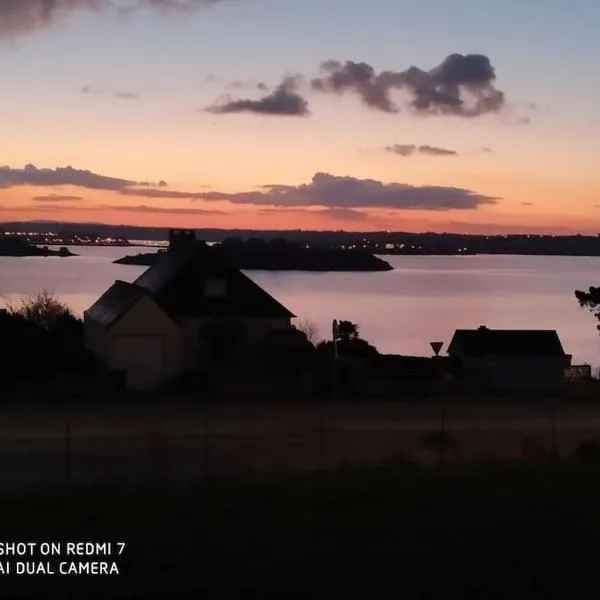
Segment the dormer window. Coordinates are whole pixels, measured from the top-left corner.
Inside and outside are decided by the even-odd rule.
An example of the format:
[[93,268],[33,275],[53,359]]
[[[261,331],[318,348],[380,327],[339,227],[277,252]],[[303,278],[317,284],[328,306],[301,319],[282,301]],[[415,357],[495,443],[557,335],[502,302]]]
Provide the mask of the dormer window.
[[227,294],[227,287],[225,279],[207,279],[204,283],[204,296],[211,298],[224,298]]

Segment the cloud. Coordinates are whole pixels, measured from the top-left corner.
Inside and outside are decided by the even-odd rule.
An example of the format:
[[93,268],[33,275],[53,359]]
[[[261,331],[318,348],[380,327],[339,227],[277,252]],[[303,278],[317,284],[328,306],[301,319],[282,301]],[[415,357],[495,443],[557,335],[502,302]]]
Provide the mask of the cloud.
[[39,168],[29,163],[23,169],[17,169],[6,166],[0,166],[0,189],[24,186],[47,187],[67,185],[89,189],[121,192],[129,188],[153,187],[163,187],[167,185],[163,180],[156,183],[135,181],[101,175],[88,170],[75,169],[71,166],[53,168]]
[[38,202],[54,203],[59,202],[68,202],[79,201],[83,200],[83,197],[70,195],[52,194],[36,196],[32,198],[33,201]]
[[532,206],[535,204],[532,202],[521,202],[521,205],[524,206]]
[[[414,66],[402,71],[386,71],[378,72],[370,65],[364,62],[328,60],[321,65],[322,76],[312,80],[311,85],[315,91],[334,94],[355,93],[368,108],[390,113],[398,113],[403,105],[416,114],[425,115],[449,115],[465,117],[474,117],[496,112],[503,108],[505,101],[504,93],[494,86],[496,75],[489,57],[479,54],[450,54],[436,67],[426,71]],[[406,97],[400,100],[392,97],[394,91],[403,91]]]
[[114,97],[121,99],[136,99],[140,96],[138,94],[133,92],[119,91],[115,91],[113,94]]
[[[28,165],[21,169],[15,169],[5,166],[0,168],[0,189],[4,189],[22,186],[48,187],[59,186],[71,186],[89,189],[111,191],[123,196],[185,200],[220,201],[236,204],[294,208],[309,207],[335,209],[339,217],[341,210],[383,208],[405,210],[423,210],[440,211],[456,209],[474,209],[486,204],[495,204],[499,199],[479,194],[469,189],[430,185],[418,186],[402,183],[387,183],[371,179],[360,179],[348,176],[338,176],[321,172],[315,174],[310,182],[296,186],[276,184],[264,185],[257,189],[238,193],[229,193],[216,190],[192,191],[168,189],[167,183],[161,180],[157,182],[137,181],[106,176],[68,166],[49,169]],[[201,209],[156,208],[141,205],[137,208],[121,208],[121,210],[167,212],[188,210],[190,215]],[[346,217],[357,217],[351,212],[345,212]],[[61,194],[55,194],[53,203],[58,204],[56,198]]]
[[240,80],[227,83],[226,88],[232,90],[257,90],[265,92],[269,90],[268,86],[264,82],[248,81],[238,81]]
[[532,124],[532,119],[529,117],[522,117],[517,120],[517,124],[522,125],[528,125]]
[[256,100],[252,99],[236,99],[228,98],[205,109],[208,112],[221,115],[248,112],[263,115],[294,116],[305,116],[309,115],[308,101],[297,92],[301,79],[297,76],[287,76],[281,84],[268,94]]
[[494,151],[491,148],[487,147],[483,147],[482,150],[483,153],[491,153]]
[[214,201],[227,201],[232,203],[287,207],[316,206],[331,208],[365,208],[385,208],[409,210],[425,210],[440,211],[456,209],[474,209],[487,204],[495,204],[497,199],[479,194],[469,189],[438,186],[414,186],[402,183],[386,183],[370,179],[359,179],[347,176],[337,176],[326,173],[316,173],[310,183],[295,186],[283,185],[265,185],[260,190],[237,193],[226,193],[215,191],[202,192],[194,194],[193,198]]
[[418,145],[396,144],[385,146],[386,152],[406,157],[414,156],[416,153],[432,156],[454,156],[458,155],[458,152],[448,149],[426,145],[416,146]]
[[337,207],[333,207],[320,212],[320,214],[329,218],[340,220],[367,220],[371,217],[365,213],[354,209]]
[[[126,91],[113,91],[108,94],[116,98],[128,100],[137,99],[139,98],[139,94],[134,92]],[[99,88],[88,86],[82,86],[80,91],[84,94],[92,95],[104,95],[106,92]]]
[[368,214],[354,209],[344,208],[332,208],[327,208],[316,210],[309,210],[305,208],[262,208],[257,211],[261,216],[278,216],[292,214],[298,214],[304,217],[313,216],[329,218],[341,220],[370,220],[371,218]]
[[176,214],[199,215],[224,215],[229,213],[217,210],[181,207],[156,207],[145,205],[101,205],[100,208],[114,210],[129,212],[140,213]]
[[11,40],[46,29],[53,27],[78,12],[106,12],[118,15],[135,13],[141,9],[151,9],[162,12],[190,12],[205,7],[222,2],[227,0],[130,0],[128,4],[124,5],[117,3],[112,0],[0,0],[0,38]]

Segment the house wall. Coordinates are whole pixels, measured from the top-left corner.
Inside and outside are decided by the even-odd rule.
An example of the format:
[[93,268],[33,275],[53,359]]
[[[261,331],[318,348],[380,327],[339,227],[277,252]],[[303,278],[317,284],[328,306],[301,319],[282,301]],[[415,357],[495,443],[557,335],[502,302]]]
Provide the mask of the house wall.
[[464,376],[472,379],[476,379],[484,383],[497,384],[513,384],[526,383],[555,384],[564,380],[567,361],[562,357],[532,357],[528,356],[502,357],[466,357],[455,354],[461,366]]
[[84,344],[86,349],[91,352],[102,365],[107,365],[109,360],[110,344],[110,335],[108,331],[99,324],[88,318],[84,313]]
[[127,387],[134,389],[149,389],[164,381],[177,376],[182,372],[182,333],[180,329],[150,297],[142,297],[119,319],[108,329],[84,316],[84,327],[85,345],[95,356],[101,365],[112,371],[125,371],[127,380]]
[[182,372],[182,332],[175,322],[149,297],[144,296],[110,328],[110,339],[109,368],[116,370],[128,370],[128,377],[135,381],[134,387],[152,387],[161,382],[177,376]]
[[[206,354],[207,349],[201,338],[200,328],[214,319],[208,317],[202,318],[188,318],[177,319],[183,333],[183,341],[182,345],[183,351],[183,368],[187,371],[201,367]],[[244,344],[251,347],[271,332],[291,328],[291,318],[240,318],[239,321],[246,330],[247,337]]]

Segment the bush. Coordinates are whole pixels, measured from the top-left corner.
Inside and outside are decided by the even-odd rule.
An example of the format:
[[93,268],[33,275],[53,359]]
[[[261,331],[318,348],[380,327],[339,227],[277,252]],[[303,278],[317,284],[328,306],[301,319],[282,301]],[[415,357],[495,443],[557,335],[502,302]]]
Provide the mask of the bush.
[[8,351],[3,359],[3,382],[9,386],[21,381],[45,380],[60,372],[79,372],[92,370],[94,362],[85,349],[84,343],[83,322],[76,318],[69,306],[60,302],[47,291],[43,290],[37,294],[25,299],[17,306],[11,306],[0,312],[0,338]]
[[584,462],[598,464],[600,463],[600,439],[589,439],[581,442],[576,449],[574,455],[575,458]]

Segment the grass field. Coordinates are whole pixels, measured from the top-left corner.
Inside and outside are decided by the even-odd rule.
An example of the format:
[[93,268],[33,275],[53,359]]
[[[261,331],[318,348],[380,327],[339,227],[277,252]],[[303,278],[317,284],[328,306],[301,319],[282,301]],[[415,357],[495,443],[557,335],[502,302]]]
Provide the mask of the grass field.
[[390,467],[375,469],[346,469],[317,473],[214,482],[209,486],[175,490],[107,488],[53,495],[30,495],[0,498],[0,525],[3,540],[83,540],[127,542],[118,577],[74,577],[2,578],[2,597],[58,597],[95,598],[178,597],[215,598],[547,598],[596,598],[599,593],[597,537],[600,532],[600,469],[568,461],[439,468]]
[[191,483],[215,476],[236,475],[243,471],[282,472],[337,468],[348,464],[376,466],[393,462],[410,462],[424,465],[524,458],[529,460],[552,455],[571,456],[583,442],[600,439],[600,406],[592,404],[489,402],[436,403],[430,402],[284,402],[280,403],[236,402],[193,404],[171,403],[1,407],[0,412],[0,490],[22,490],[32,487],[50,487],[112,482],[149,482],[166,480]]

